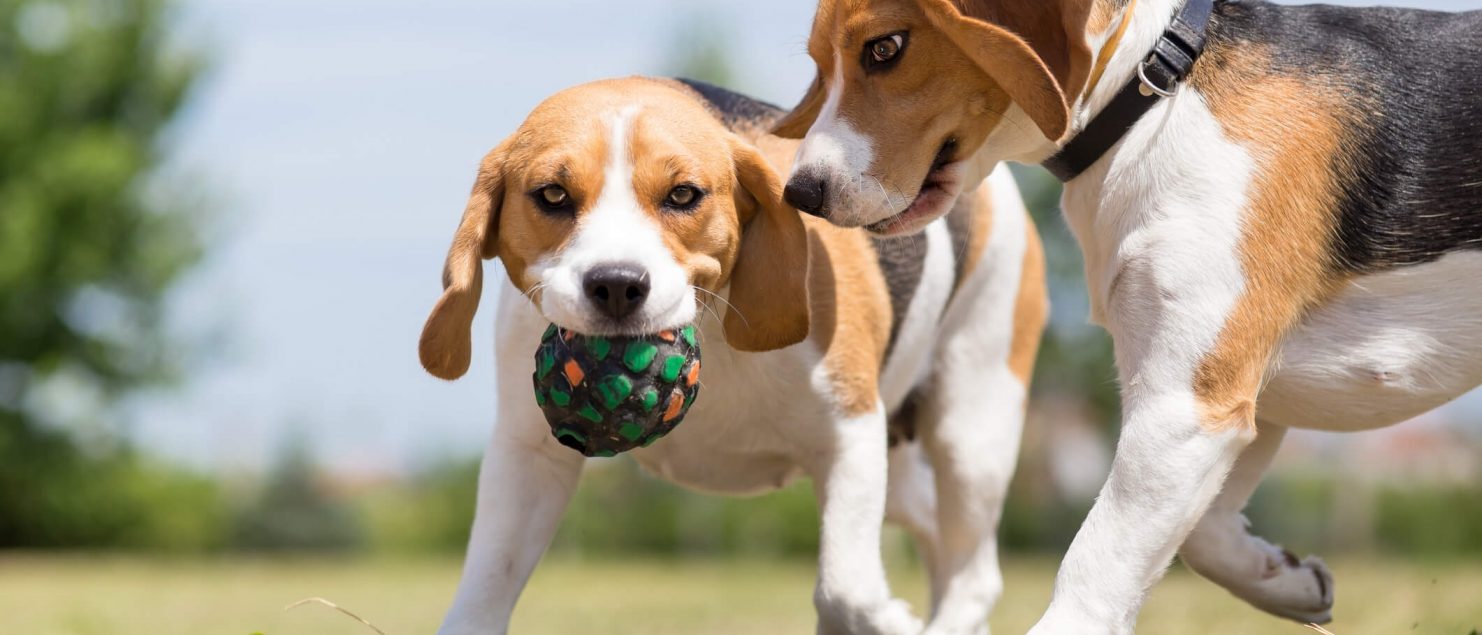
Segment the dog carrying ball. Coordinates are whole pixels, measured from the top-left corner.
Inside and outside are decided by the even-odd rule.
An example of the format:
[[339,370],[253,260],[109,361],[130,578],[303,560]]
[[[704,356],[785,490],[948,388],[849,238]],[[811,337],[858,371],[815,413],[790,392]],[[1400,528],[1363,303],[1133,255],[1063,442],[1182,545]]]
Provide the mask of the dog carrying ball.
[[605,457],[653,444],[680,424],[699,393],[700,350],[694,325],[640,337],[606,337],[582,335],[553,325],[546,330],[535,356],[534,395],[557,441],[589,457]]

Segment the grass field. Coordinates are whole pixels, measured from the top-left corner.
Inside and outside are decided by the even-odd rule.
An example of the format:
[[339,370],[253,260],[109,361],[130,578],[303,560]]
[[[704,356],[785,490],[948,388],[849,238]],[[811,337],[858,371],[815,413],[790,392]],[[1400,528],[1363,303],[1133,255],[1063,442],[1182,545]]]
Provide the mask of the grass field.
[[[322,606],[306,606],[284,613],[285,604],[310,596],[324,596],[366,617],[389,635],[433,634],[457,580],[458,564],[452,560],[154,561],[125,558],[75,556],[65,557],[0,556],[0,634],[37,635],[370,635],[371,630]],[[512,630],[517,635],[589,634],[624,635],[716,634],[721,635],[769,635],[812,632],[812,568],[808,562],[585,562],[559,558],[542,564],[517,611]],[[1482,562],[1406,564],[1399,561],[1341,560],[1333,563],[1338,586],[1338,620],[1328,628],[1338,635],[1467,634],[1482,626]],[[1177,568],[1156,589],[1143,614],[1138,632],[1152,635],[1301,634],[1312,631],[1256,613],[1207,582]],[[991,622],[997,634],[1024,633],[1046,604],[1055,563],[1045,560],[1013,560],[1006,566],[1007,592]],[[920,606],[925,588],[911,567],[900,566],[894,583],[901,594]]]

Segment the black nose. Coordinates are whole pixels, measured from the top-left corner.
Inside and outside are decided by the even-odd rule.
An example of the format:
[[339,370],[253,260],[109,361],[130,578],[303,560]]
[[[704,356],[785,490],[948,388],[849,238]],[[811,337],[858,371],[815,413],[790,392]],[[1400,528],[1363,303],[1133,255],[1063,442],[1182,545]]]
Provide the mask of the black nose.
[[642,305],[650,289],[647,272],[635,265],[619,264],[617,265],[601,265],[593,268],[586,273],[583,279],[584,290],[587,297],[601,313],[615,320],[620,320],[630,315]]
[[784,200],[790,205],[805,213],[819,217],[824,217],[827,200],[827,181],[823,177],[807,172],[799,172],[790,179],[784,190]]

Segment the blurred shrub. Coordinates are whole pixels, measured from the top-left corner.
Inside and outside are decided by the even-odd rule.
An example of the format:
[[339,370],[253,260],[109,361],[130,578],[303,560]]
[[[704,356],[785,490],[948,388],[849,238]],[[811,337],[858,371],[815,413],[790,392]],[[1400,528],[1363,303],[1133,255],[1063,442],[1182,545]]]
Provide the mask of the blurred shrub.
[[2,484],[0,495],[5,512],[0,514],[0,545],[36,547],[87,547],[182,552],[199,552],[223,547],[228,520],[219,485],[209,478],[177,468],[156,463],[122,450],[99,456],[85,456],[61,433],[22,429],[1,421],[12,428],[0,435],[0,454],[7,462],[0,474],[31,475],[25,482]]
[[1376,485],[1332,472],[1316,474],[1288,474],[1274,476],[1260,487],[1246,512],[1255,532],[1300,552],[1380,551],[1403,556],[1482,556],[1482,484],[1450,484]]
[[1023,495],[1019,488],[1015,488],[1006,504],[1000,526],[999,543],[1006,550],[1016,552],[1061,553],[1069,546],[1091,506],[1090,500],[1078,503],[1056,499],[1034,498]]
[[[165,290],[196,258],[198,250],[191,213],[159,200],[151,178],[162,153],[161,135],[179,108],[198,67],[196,59],[166,45],[167,3],[156,0],[0,0],[0,547],[157,545],[183,549],[213,544],[219,519],[212,484],[197,477],[142,462],[117,443],[113,405],[126,393],[169,377],[172,349],[160,334],[160,306]],[[62,398],[44,398],[48,386],[64,386]],[[77,436],[89,437],[89,447],[80,447]]]
[[1370,542],[1373,523],[1369,517],[1343,519],[1350,524],[1340,535],[1335,530],[1333,513],[1337,492],[1332,474],[1318,472],[1307,474],[1274,474],[1269,476],[1255,492],[1245,512],[1251,523],[1251,530],[1275,543],[1283,544],[1295,552],[1319,551],[1328,552],[1345,541],[1344,536],[1351,542]]
[[[733,554],[783,556],[816,554],[818,519],[811,487],[805,482],[765,496],[744,499],[704,495],[687,491],[647,475],[629,458],[594,463],[587,468],[553,544],[554,551],[592,555]],[[477,461],[449,462],[420,475],[401,487],[381,488],[360,500],[372,548],[385,551],[461,553],[466,545],[476,505]]]
[[232,547],[249,551],[329,552],[350,550],[359,547],[364,540],[360,519],[347,501],[333,496],[316,477],[316,469],[308,448],[303,442],[297,440],[290,443],[280,457],[256,501],[237,512],[233,524]]
[[373,551],[396,553],[428,553],[461,554],[466,546],[475,510],[479,461],[475,459],[451,459],[439,462],[403,483],[385,487],[378,487],[358,499],[358,506],[365,523],[368,544]]
[[1384,488],[1378,492],[1376,521],[1378,545],[1389,551],[1428,556],[1482,556],[1482,486],[1472,485],[1413,489]]
[[709,496],[688,491],[645,474],[633,460],[626,459],[597,465],[587,471],[554,544],[555,549],[590,554],[734,554],[784,556],[816,554],[819,527],[816,504],[810,483],[804,480],[783,490],[752,498]]

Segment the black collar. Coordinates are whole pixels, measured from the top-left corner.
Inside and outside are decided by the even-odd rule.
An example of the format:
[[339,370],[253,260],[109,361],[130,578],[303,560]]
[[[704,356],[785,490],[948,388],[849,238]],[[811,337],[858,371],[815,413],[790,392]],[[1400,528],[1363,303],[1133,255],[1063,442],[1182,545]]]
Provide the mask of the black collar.
[[1062,182],[1068,182],[1087,170],[1121,140],[1137,121],[1163,98],[1174,96],[1180,84],[1187,77],[1206,46],[1206,31],[1215,0],[1189,0],[1160,38],[1146,60],[1139,65],[1138,73],[1088,125],[1071,139],[1056,155],[1042,164]]

